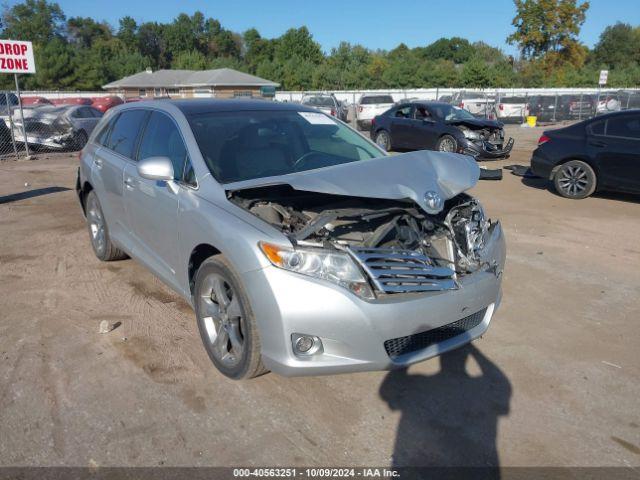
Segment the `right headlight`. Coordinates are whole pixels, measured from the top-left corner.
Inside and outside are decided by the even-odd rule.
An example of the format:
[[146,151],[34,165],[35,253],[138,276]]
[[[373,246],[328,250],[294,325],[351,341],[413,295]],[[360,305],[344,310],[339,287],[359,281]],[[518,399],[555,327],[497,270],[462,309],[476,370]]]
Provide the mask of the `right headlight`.
[[465,129],[461,131],[463,132],[463,134],[467,139],[476,140],[480,139],[481,137],[480,133],[476,131]]
[[267,259],[276,267],[293,272],[329,281],[345,288],[362,298],[369,299],[375,298],[372,290],[366,278],[351,257],[345,253],[315,249],[296,249],[263,242],[259,242],[259,247]]

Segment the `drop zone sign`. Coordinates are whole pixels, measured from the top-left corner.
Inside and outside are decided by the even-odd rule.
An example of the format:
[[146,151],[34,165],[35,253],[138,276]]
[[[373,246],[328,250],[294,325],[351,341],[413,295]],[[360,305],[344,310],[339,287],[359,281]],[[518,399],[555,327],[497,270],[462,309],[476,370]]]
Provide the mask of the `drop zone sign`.
[[27,41],[0,40],[0,72],[5,73],[36,73],[32,42]]

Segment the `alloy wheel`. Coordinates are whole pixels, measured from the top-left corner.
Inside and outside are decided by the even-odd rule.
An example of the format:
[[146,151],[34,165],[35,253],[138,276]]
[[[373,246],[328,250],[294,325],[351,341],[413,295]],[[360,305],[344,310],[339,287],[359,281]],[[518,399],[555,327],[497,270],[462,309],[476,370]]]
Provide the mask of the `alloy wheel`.
[[575,196],[583,193],[586,189],[589,181],[588,179],[588,175],[584,168],[578,165],[568,165],[562,169],[558,184],[561,189],[569,196]]
[[378,133],[375,140],[377,145],[386,151],[388,151],[390,147],[390,142],[389,135],[385,132],[383,131]]
[[215,273],[211,273],[203,280],[201,290],[197,299],[199,303],[199,310],[206,333],[206,337],[212,347],[212,352],[216,359],[227,366],[234,367],[241,362],[244,349],[244,338],[245,322],[237,295],[230,283],[222,275]]
[[90,201],[87,214],[90,230],[92,243],[95,249],[98,254],[103,254],[106,246],[105,224],[103,215],[99,207],[95,201]]
[[443,138],[440,143],[439,148],[440,146],[439,150],[443,152],[454,152],[455,150],[455,145],[454,141],[450,138]]

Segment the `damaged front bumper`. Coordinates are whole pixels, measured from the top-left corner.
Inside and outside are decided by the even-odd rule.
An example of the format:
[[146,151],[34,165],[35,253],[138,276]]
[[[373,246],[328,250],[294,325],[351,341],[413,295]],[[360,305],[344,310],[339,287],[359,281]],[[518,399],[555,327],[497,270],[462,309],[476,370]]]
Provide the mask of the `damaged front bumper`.
[[469,155],[477,159],[494,159],[505,158],[509,156],[514,146],[514,139],[510,137],[506,144],[497,144],[484,140],[472,141],[474,140],[467,140],[461,147],[463,154]]
[[[364,300],[337,285],[270,266],[243,274],[243,282],[251,295],[251,306],[256,315],[262,347],[263,361],[268,368],[283,375],[314,375],[390,369],[405,366],[422,361],[463,345],[482,335],[487,329],[501,298],[501,284],[506,252],[505,240],[499,221],[489,227],[485,244],[477,256],[482,265],[476,272],[459,277],[457,288],[430,292],[382,295],[374,300]],[[292,337],[299,334],[314,336],[321,340],[322,348],[317,354],[305,356],[296,355],[293,350]]]

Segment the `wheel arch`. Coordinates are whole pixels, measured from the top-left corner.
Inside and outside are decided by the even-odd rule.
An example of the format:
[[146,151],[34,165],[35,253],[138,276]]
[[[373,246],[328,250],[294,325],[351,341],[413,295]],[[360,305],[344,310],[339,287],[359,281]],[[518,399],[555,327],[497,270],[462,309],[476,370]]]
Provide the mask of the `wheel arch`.
[[207,243],[201,243],[193,248],[190,254],[188,264],[188,276],[189,288],[191,295],[193,295],[195,284],[195,276],[202,263],[208,258],[212,256],[221,254],[221,251],[212,245]]
[[81,205],[83,212],[86,216],[86,199],[88,194],[94,189],[92,185],[89,181],[85,180],[83,184],[80,187],[80,191],[79,189],[78,195]]
[[551,171],[549,175],[549,180],[553,180],[559,168],[563,165],[569,162],[574,160],[581,161],[587,164],[591,167],[595,174],[596,178],[596,191],[599,185],[600,173],[599,169],[593,161],[589,158],[585,156],[579,155],[571,155],[561,160],[555,164]]

